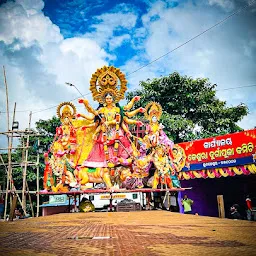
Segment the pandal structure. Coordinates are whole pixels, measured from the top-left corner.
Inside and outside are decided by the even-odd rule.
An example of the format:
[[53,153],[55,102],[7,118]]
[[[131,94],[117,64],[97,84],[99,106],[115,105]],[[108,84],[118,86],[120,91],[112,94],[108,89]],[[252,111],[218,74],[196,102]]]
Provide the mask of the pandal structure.
[[[127,82],[123,73],[118,69],[112,66],[108,67],[104,66],[93,74],[90,83],[90,88],[94,100],[98,101],[99,105],[97,109],[92,108],[87,99],[79,99],[79,103],[83,104],[88,114],[76,113],[76,107],[71,102],[62,102],[57,109],[57,114],[61,121],[62,125],[56,129],[56,134],[49,150],[45,155],[44,189],[42,193],[48,192],[63,193],[71,191],[81,191],[88,188],[93,183],[103,183],[106,189],[140,189],[147,187],[155,189],[160,188],[171,189],[180,188],[178,173],[185,165],[182,148],[172,142],[163,131],[163,125],[159,122],[162,112],[161,104],[154,102],[150,102],[143,108],[132,109],[135,103],[141,99],[137,95],[126,106],[120,106],[119,102],[124,98]],[[131,125],[144,126],[141,121],[134,119],[135,115],[144,114],[149,123],[146,126],[146,135],[142,138],[137,137],[130,132]],[[174,159],[172,152],[174,147],[178,153]]]

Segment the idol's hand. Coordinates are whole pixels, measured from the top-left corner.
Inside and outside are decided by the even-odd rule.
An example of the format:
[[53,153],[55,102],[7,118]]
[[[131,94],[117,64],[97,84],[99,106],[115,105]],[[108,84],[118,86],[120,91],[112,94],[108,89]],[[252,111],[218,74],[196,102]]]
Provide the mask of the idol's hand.
[[131,132],[129,130],[126,134],[128,138],[132,136]]
[[144,125],[143,122],[139,121],[138,122],[137,120],[136,125],[140,127]]
[[145,112],[145,108],[140,107],[139,110],[140,113],[144,113]]
[[84,99],[79,99],[78,102],[81,103],[85,104],[85,106],[88,106],[89,103],[88,100]]
[[103,125],[106,129],[109,125],[109,122],[108,121],[104,121],[106,122],[103,122]]
[[139,96],[135,96],[134,99],[134,101],[139,101],[141,97]]
[[97,139],[97,135],[95,133],[92,137],[92,138],[95,142]]

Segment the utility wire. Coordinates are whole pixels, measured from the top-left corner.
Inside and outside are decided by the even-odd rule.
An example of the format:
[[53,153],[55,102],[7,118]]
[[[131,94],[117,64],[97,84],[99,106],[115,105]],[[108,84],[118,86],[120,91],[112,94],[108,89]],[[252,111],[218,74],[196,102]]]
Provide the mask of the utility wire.
[[[247,4],[243,7],[240,8],[236,11],[229,15],[212,26],[193,37],[182,44],[178,46],[170,51],[148,63],[149,64],[144,65],[137,69],[127,74],[126,77],[127,77],[152,64],[153,63],[166,56],[178,49],[182,47],[192,41],[216,27],[227,21],[229,19],[239,13],[245,10],[256,2],[253,0]],[[228,90],[235,89],[237,88],[228,88],[226,89],[222,89],[224,90]],[[36,113],[41,112],[45,110],[39,110],[35,112],[33,113]],[[249,86],[243,86],[245,87],[249,87],[256,86],[256,85],[253,85]],[[50,108],[53,108],[58,106],[54,106]],[[236,87],[239,88],[244,88],[242,87]],[[221,91],[221,90],[217,90],[217,91]],[[47,110],[50,109],[49,107]],[[86,95],[88,95],[87,93]]]
[[[34,111],[32,110],[32,112],[33,114],[48,110],[54,108],[58,107],[59,103],[58,105],[56,105],[43,109],[36,110]],[[68,101],[70,102],[74,101],[82,97],[80,96],[75,98],[74,98]],[[16,110],[16,112],[30,112],[31,110],[19,110],[21,111]],[[85,94],[82,94],[82,96],[85,96],[91,94],[89,93]],[[6,113],[6,111],[0,111],[0,113]],[[12,113],[12,111],[9,112]]]
[[[256,84],[252,84],[254,85],[251,85],[235,87],[226,88],[217,90],[215,91],[225,91],[237,89],[244,88],[252,87],[256,87]],[[43,109],[32,111],[33,114],[41,112],[54,108],[59,107],[57,106],[60,104],[56,105]],[[187,92],[183,93],[179,93],[179,95],[193,94],[197,94],[199,92]],[[21,110],[19,111],[15,111],[18,112],[28,112],[31,110]],[[80,98],[81,97],[77,97],[75,98],[69,101],[71,101],[71,102],[76,100]],[[0,113],[6,113],[6,111],[0,111]],[[84,96],[88,95],[91,93],[86,93],[88,94],[81,95]],[[164,96],[160,98],[165,98]],[[169,97],[171,96],[167,96],[165,97]],[[11,111],[10,113],[12,113]]]
[[127,74],[126,77],[131,75],[144,68],[148,66],[162,58],[168,55],[178,49],[192,41],[197,38],[211,30],[216,27],[220,25],[235,15],[242,11],[247,9],[249,7],[255,3],[255,0],[253,0],[247,4],[243,7],[242,7],[236,11],[229,15],[212,26],[195,36],[185,42],[173,49],[164,54],[150,62]]
[[[47,110],[58,107],[59,103],[58,105],[52,106],[48,108],[44,109],[36,110],[37,111],[32,111],[33,114],[45,111],[46,110]],[[88,94],[80,94],[82,95],[79,97],[77,97],[69,101],[70,102],[74,101],[82,97],[81,96],[83,96],[83,97],[90,94],[91,93],[86,93]]]
[[[225,91],[237,89],[241,88],[250,87],[256,87],[256,83],[255,85],[242,86],[238,87],[232,87],[224,89],[214,90],[216,91],[215,92],[220,91]],[[199,91],[193,92],[194,91],[190,92],[189,91],[187,92],[179,93],[178,95],[182,96],[183,95],[196,95],[200,93]],[[160,98],[158,99],[163,98],[170,98],[169,94],[167,97],[167,95],[165,96],[161,96],[147,95],[146,98],[151,97]],[[215,91],[211,91],[212,92],[214,92]]]
[[[235,15],[242,11],[247,9],[249,7],[255,3],[255,0],[253,0],[247,4],[243,7],[239,9],[210,27],[199,34],[193,37],[182,44],[178,46],[170,51],[148,63],[149,64],[144,65],[137,69],[127,74],[126,77],[131,75],[148,66],[162,58],[166,56],[185,45],[204,34],[216,27],[220,25]],[[33,113],[33,114],[48,110],[54,108],[55,108],[59,105],[57,105],[44,109],[38,110],[34,112]],[[240,88],[247,87],[256,86],[256,85],[252,85],[250,86],[246,86],[238,87],[236,88]],[[24,110],[22,111],[15,111],[18,112],[28,112],[31,110]],[[237,89],[235,88],[228,88],[226,89],[222,89],[224,90]],[[73,101],[79,98],[79,97],[76,98],[69,101]],[[75,85],[68,83],[67,82],[68,85],[73,86]],[[91,93],[86,93],[88,94],[84,94],[83,97],[89,94]],[[1,111],[0,112],[1,113],[5,113],[7,112]],[[82,93],[76,88],[80,94]],[[216,90],[219,91],[221,90]]]

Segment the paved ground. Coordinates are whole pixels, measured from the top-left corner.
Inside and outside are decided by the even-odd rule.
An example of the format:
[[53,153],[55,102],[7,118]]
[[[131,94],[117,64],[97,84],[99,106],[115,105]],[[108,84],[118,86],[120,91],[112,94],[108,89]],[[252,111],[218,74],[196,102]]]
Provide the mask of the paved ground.
[[[62,214],[16,221],[12,222],[0,222],[0,255],[10,256],[33,255],[47,256],[60,255],[128,255],[209,255],[256,255],[256,222],[241,221],[172,213],[165,211],[144,211],[140,212],[87,213],[76,213]],[[91,239],[94,237],[112,237],[108,239]]]

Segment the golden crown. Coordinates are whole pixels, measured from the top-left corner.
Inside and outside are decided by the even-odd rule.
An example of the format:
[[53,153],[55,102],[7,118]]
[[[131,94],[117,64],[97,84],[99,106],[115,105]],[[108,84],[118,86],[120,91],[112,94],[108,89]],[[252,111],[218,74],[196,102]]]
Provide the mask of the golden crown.
[[146,105],[144,114],[146,118],[146,119],[150,121],[153,115],[157,117],[158,121],[160,120],[162,113],[162,108],[160,104],[156,102],[150,102]]
[[124,99],[124,95],[126,90],[127,90],[126,83],[127,85],[127,80],[125,79],[125,75],[118,69],[112,66],[109,67],[105,66],[103,68],[99,69],[93,74],[91,79],[90,82],[90,89],[92,93],[93,99],[103,104],[105,102],[105,98],[106,94],[110,93],[113,97],[113,98],[116,103],[120,101],[122,99]]
[[74,104],[70,102],[63,102],[60,104],[59,105],[57,109],[57,116],[61,119],[66,118],[64,117],[69,117],[74,118],[74,117],[76,113],[76,108]]

